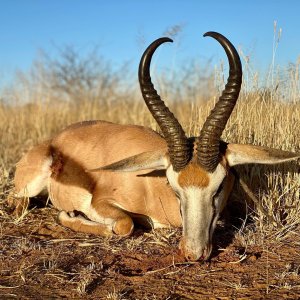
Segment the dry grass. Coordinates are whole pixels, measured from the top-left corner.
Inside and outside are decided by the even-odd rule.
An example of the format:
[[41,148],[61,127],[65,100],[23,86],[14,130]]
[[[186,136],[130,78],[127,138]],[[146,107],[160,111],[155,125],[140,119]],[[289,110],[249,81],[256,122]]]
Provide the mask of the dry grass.
[[[20,106],[0,106],[0,152],[1,182],[0,191],[2,200],[5,200],[12,185],[11,181],[14,170],[14,165],[25,151],[32,146],[50,137],[69,124],[79,121],[93,119],[102,119],[123,124],[127,123],[149,126],[157,130],[157,125],[146,108],[140,96],[133,95],[130,100],[118,99],[112,103],[93,101],[83,101],[75,105],[69,102],[52,103],[50,97],[44,103],[38,102]],[[248,143],[267,146],[296,152],[300,152],[300,102],[285,102],[276,100],[264,99],[262,94],[258,92],[251,95],[242,95],[236,108],[233,113],[223,134],[223,139],[229,142],[238,143]],[[281,230],[290,231],[290,228],[299,223],[300,208],[298,204],[300,175],[298,171],[299,166],[295,163],[271,167],[253,166],[240,168],[244,179],[254,188],[255,192],[268,212],[283,226]],[[191,101],[187,101],[174,104],[170,102],[170,107],[178,117],[189,135],[197,135],[203,123],[213,104],[214,100],[196,105]],[[260,231],[268,229],[274,225],[262,223],[265,218],[257,211],[255,216],[258,218]],[[277,236],[281,235],[279,231]]]
[[[20,220],[16,220],[10,215],[6,202],[9,194],[13,188],[14,165],[28,148],[50,137],[71,123],[92,119],[101,119],[124,124],[129,123],[158,128],[144,104],[137,88],[114,92],[114,96],[108,100],[100,99],[76,101],[76,105],[69,101],[59,101],[49,92],[44,92],[29,85],[26,89],[32,100],[30,104],[5,104],[0,102],[0,216],[0,240],[3,236],[4,227],[13,223],[18,229],[26,224],[30,226],[31,222],[40,222],[41,227],[46,218],[41,209],[41,216],[34,219],[26,212]],[[298,84],[298,64],[292,69],[288,71],[285,83],[274,88],[263,90],[250,86],[249,82],[245,82],[245,88],[223,134],[223,140],[235,143],[248,143],[267,146],[300,153],[300,106]],[[279,241],[289,240],[292,246],[299,247],[300,243],[299,235],[300,213],[300,176],[299,161],[278,166],[245,166],[238,169],[243,179],[247,182],[266,211],[277,223],[270,223],[268,218],[252,203],[248,202],[247,218],[254,221],[249,225],[245,224],[235,232],[236,243],[245,249],[261,245],[268,252],[268,241]],[[212,80],[207,84],[210,88],[204,95],[199,92],[190,95],[183,101],[175,101],[183,97],[176,98],[176,91],[170,90],[164,78],[158,81],[163,94],[167,97],[168,104],[189,135],[197,135],[216,98]],[[59,282],[71,278],[73,290],[76,295],[83,297],[98,283],[97,274],[104,272],[101,264],[92,262],[69,272],[63,271],[60,261],[60,254],[56,247],[51,258],[48,250],[44,255],[41,270],[43,276],[55,277]],[[178,231],[168,231],[149,233],[120,242],[114,239],[92,240],[93,239],[73,240],[77,247],[87,248],[101,245],[102,249],[108,249],[113,253],[121,253],[125,250],[134,252],[142,249],[145,253],[154,247],[160,248],[176,246]],[[300,285],[287,279],[299,276],[299,267],[289,269],[277,275],[278,279],[273,286],[277,288],[291,289]],[[36,252],[40,251],[41,243],[33,243],[25,238],[16,238],[14,242],[17,256],[31,251]],[[38,271],[34,264],[30,264],[24,260],[18,269],[13,272],[17,282],[27,282],[27,269]],[[127,299],[127,295],[120,287],[111,289],[105,299]],[[241,291],[246,286],[240,280],[223,282],[222,284]],[[232,197],[234,201],[249,200],[237,185]],[[267,289],[272,285],[265,278]],[[290,101],[281,101],[283,97],[289,97]],[[207,95],[211,95],[209,101],[205,102]],[[57,244],[65,244],[63,240]],[[17,88],[15,94],[21,91]],[[23,98],[20,93],[17,98]],[[29,214],[34,213],[33,209]]]

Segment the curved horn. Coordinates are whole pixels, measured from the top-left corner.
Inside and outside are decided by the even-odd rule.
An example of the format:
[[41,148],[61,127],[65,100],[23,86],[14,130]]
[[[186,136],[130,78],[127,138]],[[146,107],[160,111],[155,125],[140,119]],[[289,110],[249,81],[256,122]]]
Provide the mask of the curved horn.
[[197,143],[197,160],[199,164],[209,172],[213,172],[219,163],[220,157],[220,138],[238,98],[242,81],[242,68],[239,56],[235,48],[227,38],[216,32],[208,32],[204,34],[205,37],[209,36],[214,38],[221,44],[225,51],[228,58],[230,68],[227,83],[218,101],[205,122],[199,136]]
[[139,79],[141,91],[146,104],[149,110],[155,119],[161,129],[168,146],[168,151],[173,169],[178,172],[185,167],[191,158],[192,154],[192,149],[188,140],[179,122],[161,99],[154,87],[151,80],[150,71],[150,65],[152,57],[156,49],[162,44],[166,42],[174,42],[169,38],[164,37],[156,40],[146,49],[141,59],[139,66]]

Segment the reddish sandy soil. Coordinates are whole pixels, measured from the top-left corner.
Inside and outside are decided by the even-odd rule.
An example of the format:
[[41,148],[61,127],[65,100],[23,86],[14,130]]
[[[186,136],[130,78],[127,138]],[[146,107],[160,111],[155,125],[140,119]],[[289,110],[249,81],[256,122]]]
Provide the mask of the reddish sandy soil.
[[236,229],[230,224],[218,228],[215,237],[215,247],[210,261],[191,263],[184,261],[177,249],[178,242],[181,234],[180,229],[161,230],[153,232],[147,232],[138,228],[132,237],[126,239],[104,238],[75,233],[56,224],[55,219],[58,212],[52,208],[34,208],[19,224],[14,224],[8,208],[5,204],[0,205],[0,299],[167,299],[300,299],[300,243],[294,240],[276,243],[267,239],[263,245],[242,246],[235,237]]

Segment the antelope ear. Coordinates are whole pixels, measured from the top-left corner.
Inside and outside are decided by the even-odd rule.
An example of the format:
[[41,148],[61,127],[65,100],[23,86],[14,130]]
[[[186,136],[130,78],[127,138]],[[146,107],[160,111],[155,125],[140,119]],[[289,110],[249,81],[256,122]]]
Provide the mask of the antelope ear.
[[258,164],[275,164],[289,161],[300,157],[300,154],[265,147],[249,145],[235,144],[228,144],[225,155],[228,162],[229,166],[233,166],[241,164],[257,163]]
[[96,169],[86,170],[89,172],[94,172],[104,170],[124,172],[132,172],[151,169],[158,170],[167,169],[170,163],[168,154],[163,152],[161,149],[157,151],[145,152],[135,155],[105,166]]

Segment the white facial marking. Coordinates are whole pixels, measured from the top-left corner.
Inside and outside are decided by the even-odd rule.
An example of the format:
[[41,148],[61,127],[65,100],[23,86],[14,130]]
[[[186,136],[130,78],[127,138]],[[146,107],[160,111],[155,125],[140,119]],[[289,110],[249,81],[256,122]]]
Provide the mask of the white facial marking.
[[209,178],[209,182],[207,186],[195,186],[181,187],[178,182],[178,173],[173,171],[171,167],[167,169],[167,177],[174,191],[178,193],[180,198],[183,227],[183,235],[184,243],[182,244],[184,248],[183,250],[194,254],[194,256],[199,258],[203,256],[209,256],[211,249],[211,242],[212,234],[214,231],[221,208],[221,200],[225,198],[218,195],[215,198],[215,196],[226,175],[226,170],[220,163],[213,173],[206,173]]
[[177,172],[173,170],[173,166],[171,164],[170,166],[166,171],[166,175],[170,184],[173,189],[175,188],[180,189],[181,189],[181,188],[178,183],[178,179],[179,173],[177,173]]
[[219,187],[226,175],[226,171],[224,167],[220,164],[218,164],[218,165],[214,172],[213,173],[209,173],[210,181],[210,183],[208,187],[211,192],[216,191]]

